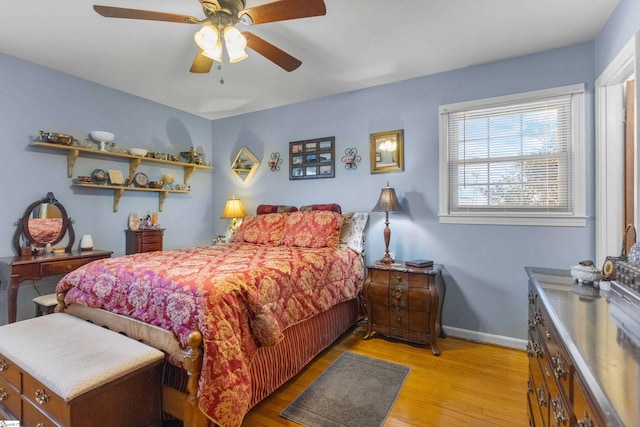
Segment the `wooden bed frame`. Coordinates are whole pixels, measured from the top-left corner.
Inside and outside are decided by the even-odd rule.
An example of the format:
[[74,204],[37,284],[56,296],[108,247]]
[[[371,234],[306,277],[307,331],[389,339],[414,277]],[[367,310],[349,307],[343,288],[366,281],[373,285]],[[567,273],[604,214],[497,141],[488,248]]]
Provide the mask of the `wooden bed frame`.
[[129,317],[109,312],[103,309],[91,308],[78,304],[71,304],[68,308],[64,302],[65,292],[57,295],[58,304],[55,309],[56,312],[64,312],[117,332],[122,333],[131,338],[145,343],[165,352],[167,356],[181,362],[188,375],[187,390],[186,394],[167,385],[163,384],[162,397],[162,408],[164,412],[183,421],[183,427],[208,427],[209,419],[199,410],[197,394],[203,356],[202,345],[202,334],[198,331],[191,332],[187,349],[182,349],[176,336],[171,332]]
[[[57,294],[58,305],[54,308],[56,312],[64,312],[104,327],[145,343],[166,353],[166,358],[181,362],[182,368],[186,373],[187,382],[184,391],[162,381],[162,412],[183,421],[183,427],[207,427],[217,425],[199,409],[197,393],[203,360],[202,337],[200,331],[192,331],[189,336],[187,349],[182,348],[177,338],[172,332],[123,315],[112,313],[103,309],[86,307],[80,304],[65,305],[65,292]],[[303,325],[309,320],[317,318],[318,322],[324,322],[319,318],[331,319],[332,326],[328,328],[323,340],[308,348],[305,360],[297,360],[296,370],[287,374],[276,384],[271,384],[267,392],[255,393],[253,406],[297,373],[314,357],[332,343],[362,316],[362,298],[360,296],[353,300],[346,301],[333,307],[327,311],[304,322],[294,325],[292,329],[301,328],[292,334],[288,343],[282,342],[285,348],[265,347],[265,351],[287,352],[286,348],[300,347],[300,334],[311,332]],[[273,353],[265,359],[272,360]],[[307,328],[314,328],[313,321]],[[164,363],[171,363],[167,359]]]

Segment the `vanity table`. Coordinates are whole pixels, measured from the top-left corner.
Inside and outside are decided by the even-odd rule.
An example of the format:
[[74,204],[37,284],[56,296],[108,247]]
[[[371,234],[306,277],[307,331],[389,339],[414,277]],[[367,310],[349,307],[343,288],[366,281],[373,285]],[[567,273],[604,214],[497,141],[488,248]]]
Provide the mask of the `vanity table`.
[[8,288],[8,323],[12,323],[16,321],[17,311],[17,297],[20,284],[26,280],[40,280],[45,277],[69,273],[83,265],[95,260],[105,258],[111,257],[112,252],[100,250],[93,250],[91,251],[73,251],[69,253],[61,253],[47,254],[35,256],[17,256],[0,258],[0,266],[9,269],[9,276],[10,280]]
[[[73,221],[69,218],[63,205],[49,192],[45,197],[30,204],[25,210],[22,216],[16,223],[16,228],[13,239],[13,245],[17,255],[13,256],[0,258],[0,268],[4,270],[8,269],[9,282],[8,289],[8,323],[16,322],[17,310],[17,297],[20,284],[26,280],[40,280],[45,277],[68,273],[94,260],[111,257],[112,252],[100,250],[80,251],[73,251],[75,236],[73,228]],[[65,247],[54,248],[53,253],[45,253],[45,247],[53,247],[62,241],[67,236],[67,243]],[[37,250],[40,255],[32,255],[33,250]]]

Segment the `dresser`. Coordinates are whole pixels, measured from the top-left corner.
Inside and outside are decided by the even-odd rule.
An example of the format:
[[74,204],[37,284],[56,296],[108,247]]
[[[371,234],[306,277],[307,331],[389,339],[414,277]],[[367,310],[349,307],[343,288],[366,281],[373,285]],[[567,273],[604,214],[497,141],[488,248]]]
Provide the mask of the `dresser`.
[[403,262],[398,261],[393,264],[374,264],[368,266],[368,276],[364,284],[363,293],[366,307],[368,322],[365,339],[369,339],[377,333],[393,338],[419,344],[429,345],[434,355],[440,354],[437,344],[437,337],[445,338],[441,325],[442,309],[445,293],[445,286],[441,276],[442,266],[437,264],[432,267],[424,268],[415,268],[406,266]]
[[12,323],[16,321],[17,313],[17,300],[18,290],[21,283],[26,280],[41,280],[43,277],[52,276],[68,273],[92,261],[111,257],[112,251],[94,250],[89,251],[72,251],[68,253],[60,253],[44,254],[36,256],[17,256],[0,258],[0,267],[8,269],[8,274],[10,281],[8,288],[8,322]]
[[141,230],[125,230],[126,238],[126,253],[127,255],[131,254],[149,252],[158,251],[163,251],[163,237],[164,229],[143,229]]
[[640,426],[640,324],[635,316],[623,315],[618,302],[625,300],[615,291],[601,291],[596,287],[577,284],[570,276],[569,271],[528,267],[526,271],[529,277],[528,288],[528,335],[527,354],[529,362],[529,377],[527,391],[531,426],[575,426],[579,427],[614,426]]

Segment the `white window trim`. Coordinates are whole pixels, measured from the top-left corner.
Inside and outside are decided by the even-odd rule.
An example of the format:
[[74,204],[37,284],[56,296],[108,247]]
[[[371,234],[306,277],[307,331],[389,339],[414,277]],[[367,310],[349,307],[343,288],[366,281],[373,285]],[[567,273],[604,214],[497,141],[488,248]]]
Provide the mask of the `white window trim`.
[[[582,227],[586,226],[585,177],[584,100],[585,84],[572,85],[530,92],[440,106],[440,206],[439,219],[440,223],[463,224],[524,225],[539,226],[571,226]],[[572,100],[572,132],[571,141],[573,152],[573,199],[574,213],[544,212],[498,212],[449,212],[449,163],[448,140],[448,121],[446,113],[473,108],[489,108],[508,103],[525,102],[570,94],[576,94]]]

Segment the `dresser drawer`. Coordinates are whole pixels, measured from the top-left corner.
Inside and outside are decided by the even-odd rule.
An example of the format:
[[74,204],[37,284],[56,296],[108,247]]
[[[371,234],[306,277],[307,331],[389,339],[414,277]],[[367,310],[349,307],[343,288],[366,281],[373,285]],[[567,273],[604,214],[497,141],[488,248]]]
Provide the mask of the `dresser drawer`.
[[15,388],[8,382],[4,378],[0,377],[0,404],[14,416],[14,418],[19,419],[20,417],[20,395],[19,391]]
[[[25,373],[23,376],[23,399],[35,407],[47,414],[48,417],[57,421],[62,424],[69,424],[69,411],[68,404],[61,398],[30,375]],[[27,405],[23,406],[26,410]]]
[[82,259],[64,260],[48,262],[41,264],[41,275],[45,276],[48,275],[66,274],[94,260],[92,259]]
[[162,233],[160,232],[143,232],[141,236],[142,244],[147,245],[162,243]]
[[23,406],[22,425],[25,427],[58,427],[58,424],[55,423],[45,414],[36,408],[32,403],[25,399],[23,402]]
[[20,369],[9,359],[0,353],[0,376],[5,378],[10,384],[19,389],[20,387]]

